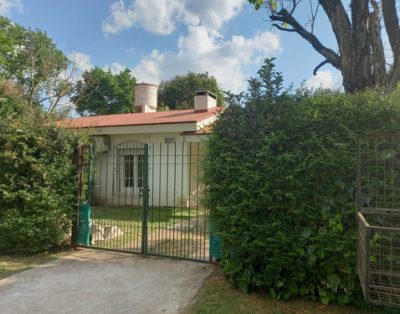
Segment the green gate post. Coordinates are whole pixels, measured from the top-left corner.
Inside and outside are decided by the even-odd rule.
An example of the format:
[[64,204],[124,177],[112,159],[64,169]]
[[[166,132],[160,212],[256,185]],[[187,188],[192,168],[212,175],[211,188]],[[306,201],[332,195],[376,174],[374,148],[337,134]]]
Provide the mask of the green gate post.
[[[90,235],[91,231],[90,229],[90,225],[91,207],[90,209],[92,195],[92,191],[91,187],[92,183],[92,165],[93,151],[93,147],[94,146],[90,145],[89,150],[89,156],[87,172],[87,202],[83,202],[79,204],[79,211],[78,215],[79,219],[78,222],[77,245],[88,246],[90,245]],[[82,193],[83,179],[84,150],[82,146],[81,155],[81,179],[80,177],[81,185],[81,189],[80,193]]]
[[78,232],[77,241],[78,245],[87,246],[91,245],[90,244],[90,205],[87,203],[81,203],[79,209],[79,213]]
[[210,214],[210,240],[209,252],[210,260],[220,260],[222,257],[222,242],[220,238],[216,235],[216,228],[215,219],[212,214],[211,216]]
[[87,177],[88,175],[87,182],[87,199],[89,206],[93,205],[92,198],[93,200],[93,193],[92,188],[93,184],[92,183],[93,163],[94,155],[95,151],[93,145],[89,145],[89,153],[88,168],[88,172]]
[[147,142],[144,146],[144,150],[143,173],[143,189],[144,187],[143,194],[143,215],[142,220],[143,218],[142,225],[142,254],[147,254],[147,230],[148,218],[149,196],[149,179],[148,181],[149,169],[148,156],[149,146]]

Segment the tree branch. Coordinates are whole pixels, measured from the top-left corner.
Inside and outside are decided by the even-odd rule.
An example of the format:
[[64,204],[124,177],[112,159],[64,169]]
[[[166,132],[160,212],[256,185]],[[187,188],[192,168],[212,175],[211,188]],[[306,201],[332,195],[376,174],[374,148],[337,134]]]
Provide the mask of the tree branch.
[[313,71],[313,74],[314,76],[317,75],[317,71],[323,66],[326,64],[330,63],[329,62],[328,60],[325,60],[322,62],[318,65],[317,65]]
[[295,11],[297,6],[302,0],[292,0],[292,7],[289,14],[292,15],[293,15],[294,11]]
[[319,8],[320,4],[319,1],[316,7],[315,11],[313,10],[312,1],[313,0],[310,0],[311,16],[310,26],[312,35],[314,33],[314,29],[315,23]]
[[282,27],[279,25],[275,23],[274,23],[271,25],[277,28],[282,31],[291,32],[296,32],[296,30],[294,29],[290,29]]
[[400,29],[395,0],[382,0],[382,8],[383,18],[386,30],[392,50],[393,54],[393,64],[391,69],[390,76],[387,86],[388,90],[389,91],[393,90],[397,83],[400,79]]
[[346,52],[341,50],[351,51],[352,30],[352,26],[349,18],[343,5],[342,1],[338,0],[319,0],[319,2],[322,7],[327,15],[332,26],[333,31],[337,40],[339,48],[344,47],[340,50],[341,55],[345,54]]
[[341,61],[339,56],[333,50],[326,47],[322,44],[316,36],[305,29],[286,9],[282,9],[277,15],[271,15],[270,17],[272,21],[277,21],[286,23],[290,25],[297,33],[311,44],[315,50],[325,57],[328,62],[341,71]]
[[382,0],[382,9],[384,22],[386,30],[391,47],[393,51],[399,53],[400,49],[400,31],[399,20],[397,15],[396,2],[395,0]]

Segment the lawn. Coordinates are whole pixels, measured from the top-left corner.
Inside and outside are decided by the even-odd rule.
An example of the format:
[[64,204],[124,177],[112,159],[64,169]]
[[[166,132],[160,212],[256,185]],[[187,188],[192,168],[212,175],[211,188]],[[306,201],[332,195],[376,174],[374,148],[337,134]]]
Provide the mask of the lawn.
[[[203,239],[208,224],[205,210],[203,209],[180,207],[182,208],[166,207],[150,207],[148,214],[148,246],[153,245],[153,249],[149,248],[152,253],[186,257],[198,249],[198,246],[203,244],[203,252],[206,248]],[[91,218],[93,223],[101,226],[116,226],[122,234],[111,239],[94,241],[94,246],[109,249],[127,250],[140,252],[141,248],[142,231],[143,207],[128,206],[112,207],[95,207],[92,210]]]
[[330,305],[326,306],[310,300],[301,298],[295,299],[286,302],[271,299],[268,295],[264,295],[256,293],[246,294],[232,287],[223,274],[221,269],[217,268],[205,281],[203,286],[196,297],[194,303],[183,311],[184,314],[252,314],[256,313],[265,314],[311,314],[315,313],[340,314],[367,314],[378,313],[375,311],[355,308],[350,306],[342,307],[335,305]]
[[[106,220],[115,223],[123,223],[130,222],[142,225],[143,213],[143,207],[139,206],[118,206],[114,207],[94,206],[92,210],[92,218]],[[196,209],[183,207],[184,208],[164,207],[149,207],[148,216],[148,225],[150,226],[159,224],[162,226],[177,221],[188,219],[191,214],[192,218],[196,214]]]
[[28,255],[0,255],[0,279],[5,278],[25,270],[33,268],[57,258],[61,254],[65,253],[40,253],[42,254]]

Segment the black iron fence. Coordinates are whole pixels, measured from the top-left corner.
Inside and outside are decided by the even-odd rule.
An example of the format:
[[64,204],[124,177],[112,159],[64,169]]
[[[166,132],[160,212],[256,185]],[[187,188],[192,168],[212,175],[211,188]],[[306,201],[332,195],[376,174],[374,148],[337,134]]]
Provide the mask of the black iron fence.
[[90,211],[88,222],[81,220],[81,231],[85,229],[82,225],[86,223],[88,232],[81,232],[80,244],[103,249],[172,257],[201,261],[209,261],[209,210],[203,206],[204,185],[200,181],[201,173],[200,169],[203,147],[202,142],[167,142],[147,144],[130,140],[113,145],[102,143],[89,147],[84,151],[87,157],[83,171],[87,185],[87,201],[90,206],[81,206],[81,217],[85,209]]

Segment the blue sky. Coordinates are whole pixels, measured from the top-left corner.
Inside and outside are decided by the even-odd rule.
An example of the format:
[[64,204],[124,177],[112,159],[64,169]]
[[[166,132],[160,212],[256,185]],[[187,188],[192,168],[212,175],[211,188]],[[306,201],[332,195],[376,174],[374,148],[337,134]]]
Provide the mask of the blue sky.
[[[312,75],[312,69],[324,59],[296,34],[281,32],[272,28],[265,10],[256,11],[246,0],[112,0],[108,1],[78,0],[0,0],[0,13],[25,26],[45,30],[61,49],[76,62],[79,69],[83,70],[98,66],[116,72],[126,67],[132,70],[138,81],[157,83],[188,71],[201,72],[207,71],[217,78],[223,89],[239,92],[245,88],[247,78],[256,72],[265,57],[276,57],[277,69],[283,73],[287,84],[292,82],[297,86],[304,80],[310,86],[339,87],[341,80],[340,74],[329,65],[322,68],[317,76]],[[324,44],[336,50],[331,27],[320,9],[320,16],[317,21],[316,33]],[[310,12],[306,3],[297,12],[298,19],[305,21]]]

